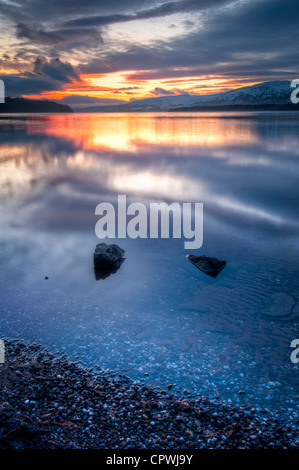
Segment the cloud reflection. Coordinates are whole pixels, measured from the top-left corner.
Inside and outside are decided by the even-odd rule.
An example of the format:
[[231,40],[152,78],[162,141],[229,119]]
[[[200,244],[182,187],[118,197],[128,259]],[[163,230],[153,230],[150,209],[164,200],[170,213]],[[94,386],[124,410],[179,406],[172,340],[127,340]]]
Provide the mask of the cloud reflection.
[[[167,114],[159,115],[90,115],[31,117],[8,122],[0,120],[0,131],[2,138],[0,149],[1,175],[1,198],[9,207],[24,208],[32,203],[36,211],[38,206],[39,217],[32,213],[32,218],[39,227],[45,225],[91,228],[94,223],[94,207],[102,200],[115,200],[117,194],[125,194],[134,198],[153,200],[204,202],[206,217],[213,216],[224,223],[238,225],[240,230],[246,220],[265,224],[284,225],[290,229],[297,230],[297,209],[292,196],[296,193],[298,174],[297,155],[299,118],[285,115],[278,127],[275,118],[266,115],[218,116],[209,114],[200,116]],[[14,132],[21,127],[22,132]]]

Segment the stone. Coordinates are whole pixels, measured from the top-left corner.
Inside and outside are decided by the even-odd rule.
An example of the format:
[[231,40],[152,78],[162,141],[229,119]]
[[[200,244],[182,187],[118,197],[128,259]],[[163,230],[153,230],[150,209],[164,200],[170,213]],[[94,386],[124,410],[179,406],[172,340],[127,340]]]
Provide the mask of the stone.
[[269,318],[280,320],[289,321],[293,320],[299,316],[298,304],[293,296],[287,294],[283,292],[277,292],[263,299],[259,306],[259,313],[263,316]]
[[111,244],[101,243],[96,246],[94,254],[94,271],[96,280],[104,279],[113,274],[117,272],[126,257],[124,255],[125,251],[116,244]]
[[200,256],[196,256],[191,254],[192,255],[188,255],[185,257],[200,270],[206,274],[214,278],[216,278],[226,265],[226,261],[222,261],[217,259],[218,258],[204,256],[204,255]]

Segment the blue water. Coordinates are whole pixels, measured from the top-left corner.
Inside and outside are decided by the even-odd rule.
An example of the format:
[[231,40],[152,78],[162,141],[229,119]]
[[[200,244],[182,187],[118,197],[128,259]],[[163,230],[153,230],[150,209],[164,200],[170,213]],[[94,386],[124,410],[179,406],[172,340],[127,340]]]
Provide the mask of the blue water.
[[[299,233],[299,117],[297,113],[181,114],[98,114],[31,116],[1,116],[0,121],[0,178],[1,188],[0,277],[1,301],[0,337],[11,337],[41,343],[52,351],[65,351],[70,358],[128,375],[134,379],[165,387],[170,384],[177,390],[278,412],[282,416],[299,416],[299,367],[290,360],[292,340],[299,337],[299,269],[298,265]],[[200,249],[192,252],[227,260],[227,266],[216,279],[203,274],[188,261],[183,239],[111,239],[126,250],[126,259],[117,273],[100,282],[95,280],[93,269],[93,252],[99,240],[95,234],[95,206],[101,202],[111,202],[116,206],[118,194],[126,194],[129,202],[202,202],[204,206],[204,242]]]

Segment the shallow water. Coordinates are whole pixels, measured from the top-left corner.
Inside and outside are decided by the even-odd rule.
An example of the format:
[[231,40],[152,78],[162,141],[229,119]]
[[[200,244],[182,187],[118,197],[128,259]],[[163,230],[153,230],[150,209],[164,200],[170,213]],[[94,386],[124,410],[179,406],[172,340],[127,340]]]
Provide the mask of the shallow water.
[[[299,367],[290,360],[292,340],[299,337],[299,269],[298,265],[299,233],[298,187],[299,179],[299,117],[296,113],[164,114],[99,114],[28,116],[2,116],[0,120],[0,171],[1,193],[0,274],[1,300],[0,337],[8,336],[41,343],[52,350],[65,351],[71,359],[80,359],[85,364],[94,364],[163,387],[174,383],[173,389],[252,406],[279,411],[280,415],[299,414]],[[186,258],[183,239],[123,239],[115,241],[126,250],[127,258],[117,273],[102,281],[95,281],[93,269],[93,252],[99,240],[95,234],[95,206],[101,202],[116,203],[118,194],[126,194],[128,202],[202,202],[204,206],[204,242],[202,248],[193,252],[227,260],[227,266],[215,280],[197,270]]]

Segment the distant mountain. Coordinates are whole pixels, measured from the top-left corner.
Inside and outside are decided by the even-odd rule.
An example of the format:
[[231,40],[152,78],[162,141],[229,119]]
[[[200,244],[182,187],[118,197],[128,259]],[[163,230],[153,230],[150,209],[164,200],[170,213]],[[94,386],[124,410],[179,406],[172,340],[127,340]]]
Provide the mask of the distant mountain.
[[3,113],[72,113],[73,111],[70,106],[56,103],[56,102],[44,100],[32,100],[21,98],[13,98],[7,97],[5,99],[5,103],[0,103],[0,114]]
[[250,86],[244,87],[231,91],[208,95],[191,95],[187,94],[164,96],[132,101],[124,105],[114,106],[99,106],[81,109],[81,112],[114,112],[169,111],[187,111],[229,109],[229,110],[262,109],[299,109],[298,105],[291,103],[290,97],[293,90],[290,81],[272,81]]
[[160,109],[170,109],[183,107],[204,106],[209,106],[246,105],[286,104],[290,103],[290,97],[293,90],[290,85],[292,83],[288,81],[274,81],[240,88],[235,90],[216,94],[199,96],[191,95],[177,95],[155,98],[150,98],[130,103],[135,107],[157,107]]
[[[293,90],[290,81],[272,81],[250,86],[244,87],[231,91],[208,95],[192,95],[186,94],[176,95],[172,95],[135,100],[125,104],[116,105],[92,106],[76,109],[76,112],[128,112],[173,111],[193,111],[250,110],[299,110],[299,105],[295,105],[291,102],[290,97]],[[0,103],[0,113],[72,113],[73,109],[68,105],[46,100],[32,100],[21,98],[13,98],[7,97],[4,103]]]

